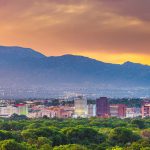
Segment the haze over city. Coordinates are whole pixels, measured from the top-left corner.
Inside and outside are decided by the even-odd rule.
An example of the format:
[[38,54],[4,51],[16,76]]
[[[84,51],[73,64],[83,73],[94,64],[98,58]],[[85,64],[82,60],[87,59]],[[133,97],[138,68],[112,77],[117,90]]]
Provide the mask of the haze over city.
[[117,63],[121,63],[128,61],[136,62],[150,65],[150,46],[149,42],[150,38],[150,8],[150,0],[77,0],[32,0],[28,1],[24,0],[0,0],[0,45],[11,46],[17,46],[28,47],[36,50],[47,56],[69,54],[81,55],[85,56],[106,62]]

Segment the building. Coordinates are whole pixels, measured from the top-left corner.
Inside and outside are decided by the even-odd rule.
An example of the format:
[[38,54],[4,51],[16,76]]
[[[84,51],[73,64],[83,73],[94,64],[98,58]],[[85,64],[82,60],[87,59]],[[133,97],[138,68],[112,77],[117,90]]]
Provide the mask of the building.
[[18,111],[16,107],[12,106],[0,106],[0,117],[4,117],[5,118],[9,117],[13,114],[16,113],[16,115]]
[[84,98],[80,96],[74,99],[74,106],[75,108],[74,113],[74,117],[87,117],[87,99]]
[[142,104],[141,113],[142,111],[142,118],[146,117],[150,117],[150,101],[148,99],[147,101],[143,101]]
[[126,105],[124,104],[111,104],[110,107],[110,113],[111,117],[125,118],[126,114]]
[[26,104],[16,104],[15,106],[17,109],[17,114],[20,115],[24,115],[28,116],[28,105]]
[[94,104],[88,104],[88,117],[92,117],[96,116],[96,105]]
[[110,113],[109,105],[107,97],[100,97],[100,98],[96,100],[96,115],[99,117],[109,117]]
[[126,108],[126,118],[133,118],[141,116],[141,109],[139,108],[133,107],[131,108]]
[[33,107],[32,111],[28,114],[28,117],[31,118],[41,118],[45,116],[49,117],[50,118],[71,118],[73,115],[74,108],[65,106],[57,106],[43,107],[42,105],[39,107]]

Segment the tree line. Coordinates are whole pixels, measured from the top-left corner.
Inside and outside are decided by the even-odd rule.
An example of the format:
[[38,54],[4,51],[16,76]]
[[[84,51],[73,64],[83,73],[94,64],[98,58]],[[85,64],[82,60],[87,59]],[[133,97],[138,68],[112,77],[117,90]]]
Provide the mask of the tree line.
[[56,118],[50,119],[45,117],[37,119],[29,119],[24,116],[13,115],[13,116],[7,119],[0,118],[0,150],[150,150],[150,118],[143,118],[145,119],[137,118],[132,119],[126,118],[128,119],[109,118],[105,119],[99,118],[79,118],[75,119],[71,118],[65,119],[60,119]]

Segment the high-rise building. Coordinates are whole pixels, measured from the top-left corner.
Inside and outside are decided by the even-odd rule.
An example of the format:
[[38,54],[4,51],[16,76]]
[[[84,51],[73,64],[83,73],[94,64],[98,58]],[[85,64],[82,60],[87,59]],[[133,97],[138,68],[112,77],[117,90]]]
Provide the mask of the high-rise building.
[[110,115],[110,111],[109,107],[108,98],[106,97],[100,97],[100,98],[96,100],[96,115],[99,117],[108,117]]
[[94,104],[88,104],[88,117],[92,117],[96,116],[96,105]]
[[142,111],[142,118],[146,117],[150,117],[150,101],[148,99],[147,101],[143,101],[142,104],[141,113]]
[[110,107],[110,115],[113,117],[125,118],[126,114],[126,105],[124,104],[111,104]]
[[87,99],[80,96],[80,97],[75,98],[74,101],[74,105],[75,109],[74,113],[74,117],[87,117]]

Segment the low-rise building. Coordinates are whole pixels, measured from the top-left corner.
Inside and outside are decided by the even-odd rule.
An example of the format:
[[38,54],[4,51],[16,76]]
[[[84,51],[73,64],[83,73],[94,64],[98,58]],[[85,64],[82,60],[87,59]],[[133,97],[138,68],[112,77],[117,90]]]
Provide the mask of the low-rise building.
[[29,118],[40,118],[46,116],[50,118],[56,118],[54,117],[59,118],[70,118],[74,115],[73,114],[74,109],[70,107],[62,106],[52,106],[50,107],[36,107],[36,108],[34,107],[33,109],[28,115]]
[[111,117],[125,118],[126,114],[126,105],[122,104],[111,104],[110,107],[110,113]]
[[12,114],[17,112],[17,109],[15,107],[11,106],[0,106],[0,117],[6,117],[6,118],[11,116]]
[[126,118],[133,118],[141,116],[141,109],[140,108],[132,107],[130,108],[126,108]]

